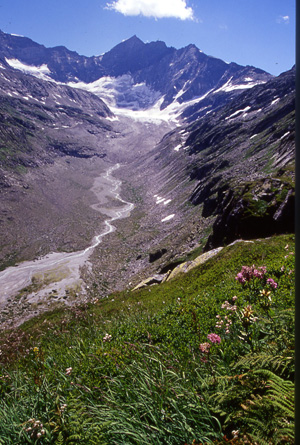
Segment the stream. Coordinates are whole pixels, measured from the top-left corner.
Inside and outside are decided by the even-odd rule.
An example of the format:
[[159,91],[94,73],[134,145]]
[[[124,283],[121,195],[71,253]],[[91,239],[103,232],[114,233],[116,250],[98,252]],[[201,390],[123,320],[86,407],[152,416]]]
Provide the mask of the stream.
[[87,261],[93,251],[101,242],[103,237],[109,234],[115,230],[112,222],[128,216],[135,205],[122,199],[119,194],[122,182],[112,176],[112,173],[120,167],[120,164],[115,164],[97,178],[95,179],[92,190],[97,197],[98,202],[92,205],[93,209],[108,217],[104,222],[104,227],[103,231],[94,237],[90,246],[80,251],[70,253],[64,252],[54,252],[47,255],[36,260],[23,262],[16,266],[9,267],[0,273],[0,309],[3,309],[7,302],[21,290],[33,283],[33,281],[39,284],[38,290],[27,296],[27,301],[34,302],[45,300],[50,292],[55,294],[56,298],[65,296],[67,290],[75,286],[80,290],[83,284],[80,278],[80,269]]

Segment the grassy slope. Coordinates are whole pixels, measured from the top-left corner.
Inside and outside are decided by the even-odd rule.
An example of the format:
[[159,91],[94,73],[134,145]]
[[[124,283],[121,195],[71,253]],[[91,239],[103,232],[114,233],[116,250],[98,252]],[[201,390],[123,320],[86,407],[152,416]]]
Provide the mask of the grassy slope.
[[[235,443],[293,443],[293,409],[294,283],[293,264],[294,236],[286,235],[249,243],[237,243],[222,250],[218,255],[192,271],[170,282],[133,292],[128,291],[116,293],[103,300],[95,299],[95,303],[74,309],[45,314],[27,323],[15,332],[3,334],[2,343],[0,390],[3,396],[0,409],[0,443],[8,443],[165,444]],[[234,278],[243,265],[266,266],[267,272],[263,279],[254,279],[243,285]],[[216,320],[231,321],[228,333],[222,328],[216,328]],[[211,342],[206,336],[211,333],[219,334],[221,344]],[[278,285],[275,289],[267,280],[273,278]],[[223,307],[226,300],[232,309]],[[43,422],[43,428],[36,421]]]

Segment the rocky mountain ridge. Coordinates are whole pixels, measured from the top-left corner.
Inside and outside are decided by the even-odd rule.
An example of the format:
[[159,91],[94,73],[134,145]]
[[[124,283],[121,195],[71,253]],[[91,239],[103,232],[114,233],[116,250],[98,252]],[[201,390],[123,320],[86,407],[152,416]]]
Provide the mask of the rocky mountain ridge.
[[[63,47],[47,48],[34,42],[27,38],[9,35],[0,31],[0,58],[4,59],[14,67],[41,76],[45,79],[74,84],[80,83],[80,88],[88,88],[88,85],[100,79],[117,79],[130,76],[131,82],[130,88],[132,94],[138,85],[143,84],[155,94],[159,93],[162,100],[160,106],[162,110],[172,103],[184,103],[207,94],[212,90],[216,92],[223,88],[222,94],[218,96],[218,102],[222,104],[225,97],[232,95],[234,91],[249,88],[258,83],[263,83],[273,77],[262,70],[250,66],[244,67],[234,63],[227,63],[219,59],[206,55],[192,44],[178,50],[174,48],[169,48],[162,42],[143,43],[138,37],[134,36],[118,45],[103,55],[90,57],[81,56]],[[103,94],[100,88],[99,95]],[[148,104],[143,104],[146,109]]]

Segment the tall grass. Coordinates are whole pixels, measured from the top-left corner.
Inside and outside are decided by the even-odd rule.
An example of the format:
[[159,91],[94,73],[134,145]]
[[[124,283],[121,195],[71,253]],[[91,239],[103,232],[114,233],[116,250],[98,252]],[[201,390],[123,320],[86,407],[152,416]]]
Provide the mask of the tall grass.
[[231,246],[204,265],[172,282],[133,293],[124,292],[69,311],[47,314],[24,325],[21,330],[2,335],[0,385],[0,444],[177,444],[266,443],[271,444],[294,443],[293,431],[294,313],[294,245],[292,236],[282,236],[250,244]]

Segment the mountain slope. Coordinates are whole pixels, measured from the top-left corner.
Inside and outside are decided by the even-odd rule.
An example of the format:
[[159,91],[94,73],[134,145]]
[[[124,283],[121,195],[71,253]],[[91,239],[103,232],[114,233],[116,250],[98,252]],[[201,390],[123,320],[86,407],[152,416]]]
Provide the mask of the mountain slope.
[[[62,153],[78,156],[90,156],[96,153],[100,154],[99,147],[99,133],[104,132],[110,129],[109,122],[105,119],[113,116],[111,112],[101,99],[89,93],[83,91],[41,80],[13,69],[3,61],[0,61],[0,99],[1,103],[0,138],[1,168],[5,168],[37,166],[42,160],[46,162],[53,162],[53,157]],[[84,139],[75,141],[71,136],[76,134],[76,127],[84,125]],[[88,127],[95,127],[93,131],[98,133],[98,139],[93,141],[92,131]]]
[[[207,238],[209,227],[213,227],[213,233],[209,239],[206,249],[211,249],[231,242],[241,237],[250,238],[257,236],[268,236],[274,233],[292,232],[294,228],[294,167],[295,145],[295,68],[261,86],[257,86],[241,94],[226,105],[190,124],[185,124],[167,134],[153,152],[142,158],[135,165],[137,177],[143,176],[145,188],[152,191],[148,201],[154,203],[153,212],[163,210],[161,217],[175,215],[168,223],[166,230],[161,229],[157,251],[165,248],[166,252],[152,267],[152,272],[164,269],[185,251],[198,246]],[[171,201],[167,206],[160,205],[156,211],[153,196],[163,197],[165,201]],[[177,235],[173,237],[174,230]]]

